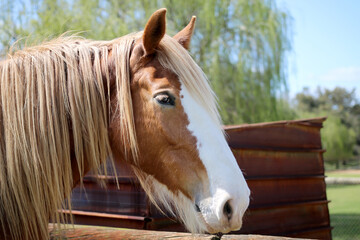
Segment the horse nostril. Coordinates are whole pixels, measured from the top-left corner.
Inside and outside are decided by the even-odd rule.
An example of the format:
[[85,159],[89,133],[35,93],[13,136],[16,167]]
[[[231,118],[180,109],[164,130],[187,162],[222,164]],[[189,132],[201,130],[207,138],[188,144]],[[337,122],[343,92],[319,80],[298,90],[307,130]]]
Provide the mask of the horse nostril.
[[230,200],[228,200],[225,204],[223,210],[224,215],[228,218],[229,222],[232,216],[232,208],[230,204]]

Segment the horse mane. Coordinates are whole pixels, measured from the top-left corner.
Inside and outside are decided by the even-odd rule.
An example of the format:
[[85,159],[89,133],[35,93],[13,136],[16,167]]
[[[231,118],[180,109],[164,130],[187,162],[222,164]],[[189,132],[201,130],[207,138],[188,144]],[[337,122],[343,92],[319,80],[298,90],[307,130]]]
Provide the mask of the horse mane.
[[[110,77],[115,74],[118,106],[116,110],[125,150],[132,157],[136,159],[138,155],[135,127],[134,123],[130,87],[130,71],[129,60],[133,43],[143,34],[140,32],[109,41],[91,41],[75,36],[63,36],[38,46],[26,48],[8,55],[6,60],[0,61],[0,219],[1,226],[0,232],[13,239],[45,239],[49,237],[48,222],[62,223],[68,221],[65,215],[58,210],[66,207],[71,210],[70,195],[74,185],[72,173],[75,167],[82,181],[86,166],[97,174],[106,174],[106,161],[111,155],[108,133],[110,105]],[[161,64],[178,74],[180,80],[203,106],[209,111],[216,122],[221,126],[215,97],[204,74],[185,49],[169,36],[165,36],[161,41],[157,55]],[[148,194],[152,195],[145,178],[139,173],[140,180]],[[64,196],[68,200],[63,202]]]
[[[75,36],[61,37],[35,47],[26,48],[8,56],[6,60],[0,62],[0,166],[0,220],[3,234],[13,239],[48,239],[48,222],[67,222],[65,215],[57,211],[65,206],[71,209],[69,198],[73,185],[72,168],[76,168],[82,180],[86,165],[96,173],[106,172],[106,167],[101,167],[111,154],[108,136],[109,115],[110,73],[112,64],[115,71],[119,102],[117,110],[121,119],[120,124],[125,142],[129,142],[136,156],[136,143],[129,84],[129,58],[133,37],[132,35],[106,42],[84,40]],[[115,55],[114,64],[108,63],[108,54],[111,49]],[[65,196],[68,200],[66,205],[63,200]],[[71,162],[76,159],[75,164]]]

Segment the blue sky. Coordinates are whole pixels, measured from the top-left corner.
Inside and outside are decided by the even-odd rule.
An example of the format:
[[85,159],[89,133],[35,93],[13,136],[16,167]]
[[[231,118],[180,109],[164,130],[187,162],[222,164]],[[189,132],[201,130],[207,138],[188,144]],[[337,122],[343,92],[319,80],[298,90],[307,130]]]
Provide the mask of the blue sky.
[[336,86],[340,86],[349,89],[356,88],[356,94],[358,99],[360,99],[360,0],[277,0],[278,6],[287,9],[293,17],[293,53],[289,59],[289,79],[288,84],[290,92],[290,97],[292,97],[304,87],[308,87],[313,91],[319,86],[332,89]]

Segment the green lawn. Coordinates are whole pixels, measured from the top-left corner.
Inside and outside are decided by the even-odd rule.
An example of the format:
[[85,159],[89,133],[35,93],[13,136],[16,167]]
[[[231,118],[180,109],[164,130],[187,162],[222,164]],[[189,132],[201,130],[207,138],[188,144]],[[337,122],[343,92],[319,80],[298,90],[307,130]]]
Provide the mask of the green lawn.
[[356,239],[360,240],[360,185],[329,185],[327,188],[327,196],[330,201],[329,207],[331,222],[331,224],[334,228],[332,232],[333,238],[335,240],[340,240],[347,239],[356,240]]

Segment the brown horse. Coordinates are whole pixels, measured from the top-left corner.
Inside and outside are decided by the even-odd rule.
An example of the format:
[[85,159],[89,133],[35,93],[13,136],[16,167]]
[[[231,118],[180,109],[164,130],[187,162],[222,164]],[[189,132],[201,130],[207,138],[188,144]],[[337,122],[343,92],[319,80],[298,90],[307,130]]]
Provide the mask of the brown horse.
[[166,36],[165,9],[160,9],[151,16],[143,32],[132,34],[110,41],[90,41],[75,37],[62,37],[36,47],[31,47],[8,55],[7,59],[0,62],[0,217],[1,227],[0,237],[12,239],[48,239],[48,222],[63,222],[65,217],[57,210],[64,207],[64,198],[69,198],[72,189],[90,169],[103,174],[103,165],[109,157],[115,159],[125,159],[133,168],[151,199],[156,203],[174,212],[191,232],[224,233],[241,228],[242,217],[249,203],[249,189],[222,132],[215,97],[204,74],[187,52],[195,22],[194,16],[189,25],[173,37]]

